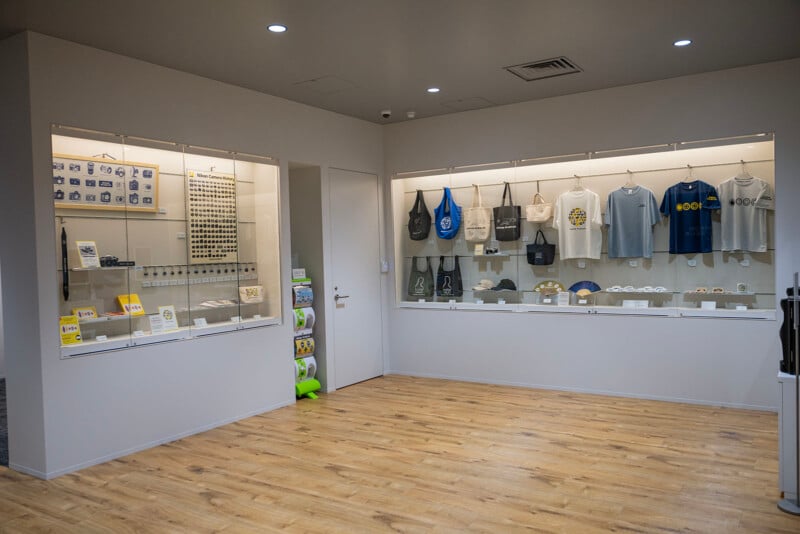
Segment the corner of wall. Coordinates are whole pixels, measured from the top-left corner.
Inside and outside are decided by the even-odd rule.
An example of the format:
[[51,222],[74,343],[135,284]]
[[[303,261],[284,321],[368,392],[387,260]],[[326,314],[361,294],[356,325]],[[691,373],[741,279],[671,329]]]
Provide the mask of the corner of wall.
[[15,230],[0,233],[0,250],[2,277],[6,282],[2,292],[2,331],[13,335],[3,337],[3,345],[8,405],[9,443],[10,462],[22,470],[33,473],[46,473],[42,362],[38,305],[38,289],[35,209],[34,204],[29,52],[29,32],[23,32],[0,42],[0,67],[5,75],[0,91],[0,159],[3,163],[5,173],[15,179],[6,181],[7,187],[0,199],[0,226]]

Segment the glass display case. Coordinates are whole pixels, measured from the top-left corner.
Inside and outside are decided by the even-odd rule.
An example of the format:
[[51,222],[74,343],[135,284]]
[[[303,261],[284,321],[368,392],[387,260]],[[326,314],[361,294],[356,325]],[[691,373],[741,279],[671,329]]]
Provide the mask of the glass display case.
[[65,357],[165,341],[170,341],[281,323],[278,176],[276,160],[151,140],[54,126],[52,134],[53,164],[53,193],[58,261],[61,353]]
[[[400,307],[658,315],[669,316],[714,316],[774,318],[775,297],[773,204],[756,212],[765,235],[760,244],[743,251],[723,241],[722,211],[756,199],[724,199],[734,204],[723,206],[686,204],[686,212],[672,212],[673,218],[704,209],[709,218],[706,252],[670,253],[670,218],[660,215],[662,200],[672,186],[689,189],[703,181],[716,189],[731,179],[764,181],[770,194],[774,183],[774,155],[772,136],[763,134],[745,138],[688,143],[487,165],[428,172],[399,174],[393,177],[392,192],[397,301]],[[634,226],[641,227],[633,251],[609,250],[608,200],[610,195],[648,195],[634,204]],[[513,204],[520,207],[519,238],[499,241],[493,209],[502,205],[505,183],[509,184]],[[437,236],[435,209],[441,205],[447,188],[461,212],[460,228],[451,239]],[[596,250],[564,251],[564,235],[581,225],[593,233]],[[557,206],[561,197],[560,225],[552,216],[538,222],[533,203]],[[419,224],[418,193],[432,221],[428,235],[410,227]],[[596,203],[570,209],[567,203],[573,198],[596,195]],[[545,242],[556,246],[552,263],[536,257]],[[488,235],[480,231],[487,213],[490,219]],[[483,215],[474,210],[480,202],[485,209]],[[630,223],[622,223],[624,237]],[[448,283],[457,290],[442,290]],[[637,246],[646,237],[646,246]]]

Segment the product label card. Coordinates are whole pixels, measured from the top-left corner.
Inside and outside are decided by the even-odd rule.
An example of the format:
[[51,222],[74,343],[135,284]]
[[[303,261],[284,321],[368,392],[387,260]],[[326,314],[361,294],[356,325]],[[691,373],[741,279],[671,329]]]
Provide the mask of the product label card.
[[161,317],[163,326],[163,331],[171,331],[178,330],[179,327],[175,310],[173,305],[166,306],[158,306],[159,316]]
[[93,268],[100,267],[100,263],[96,243],[93,241],[76,241],[77,248],[78,250],[80,263],[82,268]]
[[65,345],[81,343],[82,341],[78,317],[75,315],[70,315],[68,316],[61,316],[60,319],[59,324],[61,340],[62,345]]

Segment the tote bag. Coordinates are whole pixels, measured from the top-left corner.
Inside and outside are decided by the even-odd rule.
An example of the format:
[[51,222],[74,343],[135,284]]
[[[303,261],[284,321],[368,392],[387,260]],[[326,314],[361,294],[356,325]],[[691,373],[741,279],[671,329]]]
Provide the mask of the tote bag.
[[[509,183],[505,181],[505,186],[501,206],[493,208],[494,212],[495,236],[498,241],[514,241],[520,238],[520,228],[521,210],[520,206],[514,206],[511,196],[511,192]],[[508,205],[506,205],[506,196],[508,196]]]
[[444,297],[459,297],[463,295],[463,291],[462,280],[458,256],[454,256],[454,266],[452,270],[445,270],[444,267],[445,256],[441,256],[437,273],[436,290],[436,295]]
[[434,288],[432,269],[430,259],[425,256],[425,260],[427,267],[421,271],[418,267],[419,257],[413,256],[408,287],[408,297],[416,299],[432,297]]
[[550,219],[553,215],[553,204],[549,202],[546,202],[541,194],[537,192],[534,196],[532,204],[526,206],[526,218],[529,222],[542,223]]
[[[538,229],[534,243],[527,245],[527,260],[530,265],[550,265],[554,262],[555,252],[555,244],[549,244],[546,239],[542,231]],[[541,244],[539,240],[541,237]]]
[[482,206],[482,200],[480,190],[478,185],[474,185],[472,202],[472,206],[463,210],[464,220],[465,237],[466,241],[478,241],[476,242],[486,241],[490,235],[492,214],[490,208],[486,208]]
[[435,224],[437,236],[443,239],[451,239],[455,237],[458,232],[461,222],[462,215],[461,208],[454,203],[450,189],[445,186],[442,199],[439,205],[435,210]]
[[416,195],[416,199],[413,207],[409,213],[409,218],[408,227],[410,239],[418,241],[427,239],[430,231],[431,223],[431,217],[426,206],[423,195],[422,190],[417,190]]

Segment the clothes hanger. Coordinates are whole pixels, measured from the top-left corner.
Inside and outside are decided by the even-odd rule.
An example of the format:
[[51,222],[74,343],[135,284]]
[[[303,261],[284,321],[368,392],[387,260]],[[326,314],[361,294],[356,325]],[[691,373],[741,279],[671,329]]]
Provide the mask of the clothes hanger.
[[574,175],[575,179],[574,187],[570,190],[572,191],[584,191],[584,189],[580,176],[576,175]]
[[686,183],[693,182],[695,179],[693,175],[693,169],[691,165],[687,164],[688,172],[687,176],[682,181]]
[[624,185],[623,184],[623,188],[628,189],[632,189],[636,188],[638,184],[633,180],[633,173],[629,170],[627,170],[627,179]]
[[736,176],[736,178],[743,179],[749,179],[753,178],[752,174],[749,173],[746,168],[746,163],[744,160],[740,160],[741,169],[740,173]]

